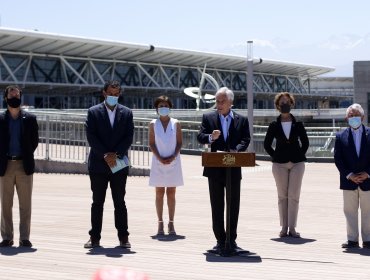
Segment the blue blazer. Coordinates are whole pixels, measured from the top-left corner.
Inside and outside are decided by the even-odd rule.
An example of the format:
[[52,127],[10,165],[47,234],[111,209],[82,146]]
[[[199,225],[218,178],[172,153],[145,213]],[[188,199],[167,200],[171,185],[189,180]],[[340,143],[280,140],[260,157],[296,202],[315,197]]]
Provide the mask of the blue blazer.
[[[249,123],[247,118],[233,111],[234,119],[232,119],[228,132],[229,134],[227,141],[224,140],[224,136],[222,134],[222,128],[221,123],[218,112],[214,111],[203,115],[201,127],[197,137],[199,143],[204,144],[209,144],[209,136],[213,130],[221,130],[221,136],[211,144],[211,152],[226,151],[228,147],[232,150],[235,150],[239,152],[245,152],[250,142],[250,138]],[[225,178],[225,168],[211,167],[205,167],[203,174],[206,177],[211,177],[223,179]],[[234,167],[231,171],[232,177],[241,179],[241,167]]]
[[361,142],[360,154],[361,155],[357,156],[356,148],[350,127],[342,131],[337,133],[335,142],[334,157],[335,163],[339,171],[340,175],[340,189],[347,190],[354,190],[360,187],[364,191],[370,190],[370,179],[366,179],[362,184],[358,185],[351,181],[345,177],[352,172],[357,173],[365,171],[370,175],[370,128],[363,126],[363,130]]
[[[132,111],[128,108],[120,104],[117,104],[116,113],[113,127],[111,126],[107,110],[104,103],[104,102],[90,108],[88,111],[86,123],[86,133],[88,142],[91,148],[88,161],[88,170],[92,173],[103,173],[107,174],[111,171],[104,159],[104,154],[111,152],[116,152],[119,156],[128,155],[128,151],[133,141],[134,127]],[[128,167],[123,170],[128,173]]]

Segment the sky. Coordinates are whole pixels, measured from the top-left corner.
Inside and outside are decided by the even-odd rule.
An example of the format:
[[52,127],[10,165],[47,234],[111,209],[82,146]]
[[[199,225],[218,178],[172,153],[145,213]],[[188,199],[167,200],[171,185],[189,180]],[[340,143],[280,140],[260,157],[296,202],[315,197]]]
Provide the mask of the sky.
[[353,61],[370,60],[370,1],[362,0],[343,1],[325,0],[212,0],[161,0],[132,0],[128,1],[116,0],[91,1],[66,0],[62,1],[20,0],[0,0],[0,27],[33,30],[50,33],[133,43],[148,44],[156,46],[246,56],[247,52],[247,41],[253,40],[253,56],[257,58],[333,67],[337,69],[327,76],[353,76]]

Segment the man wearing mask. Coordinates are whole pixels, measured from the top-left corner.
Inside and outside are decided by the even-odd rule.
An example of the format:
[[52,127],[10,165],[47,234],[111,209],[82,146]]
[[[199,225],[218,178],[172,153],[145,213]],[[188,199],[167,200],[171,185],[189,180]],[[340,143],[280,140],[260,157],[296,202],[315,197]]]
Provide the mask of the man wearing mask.
[[370,249],[370,181],[369,177],[370,171],[370,129],[362,124],[364,117],[364,111],[361,105],[355,103],[348,107],[346,113],[346,120],[348,121],[349,127],[343,131],[337,133],[336,137],[334,155],[335,162],[340,174],[340,187],[343,191],[344,213],[346,218],[347,228],[347,242],[342,244],[342,248],[359,248],[359,236],[358,215],[359,207],[361,211],[361,234],[364,248]]
[[19,241],[19,246],[28,247],[32,247],[30,240],[31,212],[31,206],[33,183],[33,175],[35,166],[34,153],[39,143],[38,126],[36,116],[20,109],[22,91],[17,85],[11,85],[5,88],[4,95],[4,99],[7,104],[7,110],[0,114],[0,186],[1,208],[1,233],[3,240],[0,244],[0,248],[14,245],[14,236],[12,214],[12,208],[15,188],[18,196],[20,220],[19,232],[20,236]]
[[103,217],[103,210],[108,183],[110,184],[111,192],[115,210],[114,212],[115,224],[119,241],[120,247],[125,248],[130,248],[127,215],[127,210],[124,198],[126,191],[126,182],[128,174],[128,167],[115,171],[111,171],[117,164],[117,160],[121,159],[128,155],[128,151],[132,143],[134,130],[133,115],[130,109],[118,103],[118,99],[121,93],[121,87],[118,81],[107,81],[104,86],[103,92],[104,102],[89,108],[86,123],[86,129],[87,139],[91,148],[88,161],[88,167],[91,184],[92,196],[93,202],[91,208],[91,229],[89,232],[90,238],[84,247],[89,248],[99,247],[100,243]]

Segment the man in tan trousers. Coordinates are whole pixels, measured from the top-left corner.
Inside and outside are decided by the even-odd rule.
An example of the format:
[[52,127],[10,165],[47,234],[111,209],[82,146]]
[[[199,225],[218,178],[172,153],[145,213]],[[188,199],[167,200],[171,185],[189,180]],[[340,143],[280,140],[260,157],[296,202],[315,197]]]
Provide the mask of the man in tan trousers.
[[346,113],[346,117],[349,127],[337,134],[336,136],[334,156],[335,162],[340,174],[340,187],[343,191],[343,208],[347,224],[347,242],[342,244],[342,248],[346,249],[359,247],[359,236],[358,213],[360,207],[361,213],[361,234],[364,248],[370,249],[370,128],[363,125],[362,122],[364,118],[364,111],[361,105],[355,103],[348,107]]
[[34,152],[38,145],[39,138],[38,133],[38,124],[35,116],[20,109],[22,91],[17,85],[12,85],[5,88],[4,95],[4,100],[7,104],[7,110],[0,114],[0,186],[1,208],[1,235],[4,240],[0,243],[0,247],[8,247],[14,244],[13,240],[14,236],[12,214],[14,191],[16,189],[19,201],[20,223],[19,229],[20,233],[19,246],[28,247],[32,247],[30,240],[31,208],[33,181],[33,176],[35,164],[34,157]]

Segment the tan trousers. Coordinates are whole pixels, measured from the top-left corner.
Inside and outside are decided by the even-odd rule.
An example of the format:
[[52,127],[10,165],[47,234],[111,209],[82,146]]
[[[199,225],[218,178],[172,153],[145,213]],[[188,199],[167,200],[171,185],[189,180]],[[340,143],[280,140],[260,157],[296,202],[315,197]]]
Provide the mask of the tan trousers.
[[14,189],[16,189],[19,202],[19,207],[20,223],[19,228],[20,236],[20,240],[29,240],[30,234],[31,212],[31,203],[33,183],[33,175],[26,175],[24,171],[22,160],[14,161],[9,160],[6,172],[4,176],[0,177],[1,214],[1,235],[4,240],[13,240],[14,235],[13,226],[12,212],[14,193]]
[[305,162],[294,163],[290,162],[286,163],[276,163],[274,162],[272,166],[272,172],[276,183],[278,195],[278,204],[280,220],[280,225],[283,227],[295,228],[297,224],[297,220],[301,187],[303,176],[305,169]]
[[347,239],[351,241],[359,241],[358,212],[359,206],[361,213],[361,235],[363,241],[370,241],[370,191],[362,191],[359,187],[355,190],[343,190],[344,213],[346,218],[347,230]]

